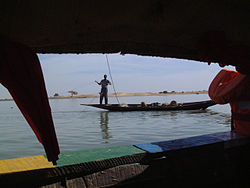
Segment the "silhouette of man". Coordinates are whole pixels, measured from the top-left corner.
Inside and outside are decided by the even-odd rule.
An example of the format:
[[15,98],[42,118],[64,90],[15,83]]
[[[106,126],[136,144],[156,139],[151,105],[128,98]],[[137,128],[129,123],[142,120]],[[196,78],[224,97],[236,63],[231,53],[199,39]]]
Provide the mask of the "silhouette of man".
[[111,83],[108,79],[107,81],[107,76],[105,73],[104,78],[101,82],[94,81],[99,85],[101,85],[100,100],[100,104],[102,104],[103,98],[103,96],[105,100],[105,104],[108,104],[108,90],[107,86],[112,84]]

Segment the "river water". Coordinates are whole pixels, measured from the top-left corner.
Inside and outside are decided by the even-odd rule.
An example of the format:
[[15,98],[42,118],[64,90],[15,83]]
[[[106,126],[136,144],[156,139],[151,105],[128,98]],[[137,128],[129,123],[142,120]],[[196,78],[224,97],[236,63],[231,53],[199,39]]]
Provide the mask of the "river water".
[[[230,109],[229,105],[216,105],[204,110],[182,111],[133,112],[111,112],[81,105],[79,104],[94,103],[99,103],[97,98],[76,98],[72,99],[50,99],[51,108],[61,152],[83,150],[89,149],[123,145],[129,145],[148,142],[152,142],[169,140],[199,135],[226,131],[230,131]],[[0,159],[5,159],[37,155],[40,155],[45,153],[43,148],[13,101],[4,101],[0,103]],[[207,94],[194,94],[190,95],[172,95],[133,97],[119,97],[120,103],[137,103],[144,102],[149,103],[158,102],[162,103],[174,100],[178,102],[189,102],[205,100],[210,100]],[[117,103],[116,98],[110,98],[110,103]]]

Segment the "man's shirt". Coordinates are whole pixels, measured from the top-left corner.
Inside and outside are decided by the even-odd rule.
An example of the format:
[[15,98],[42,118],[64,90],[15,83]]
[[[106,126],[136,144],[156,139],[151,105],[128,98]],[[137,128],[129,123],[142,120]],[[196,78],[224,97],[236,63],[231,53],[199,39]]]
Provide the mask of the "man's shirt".
[[105,79],[107,80],[104,79],[102,80],[101,80],[100,84],[102,87],[103,88],[107,88],[108,84],[111,84],[109,80]]

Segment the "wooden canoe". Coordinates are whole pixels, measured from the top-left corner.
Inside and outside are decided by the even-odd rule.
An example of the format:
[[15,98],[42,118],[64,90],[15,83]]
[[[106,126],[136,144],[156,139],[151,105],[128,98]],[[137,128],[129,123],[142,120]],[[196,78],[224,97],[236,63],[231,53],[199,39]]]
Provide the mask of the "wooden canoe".
[[158,103],[147,104],[146,106],[142,106],[141,104],[128,104],[124,105],[116,104],[110,104],[106,105],[102,104],[80,104],[82,105],[94,107],[111,111],[117,111],[121,112],[126,111],[167,111],[186,110],[196,110],[205,109],[216,104],[215,102],[211,100],[206,100],[208,101],[191,102],[185,103],[179,103],[176,105],[162,105]]

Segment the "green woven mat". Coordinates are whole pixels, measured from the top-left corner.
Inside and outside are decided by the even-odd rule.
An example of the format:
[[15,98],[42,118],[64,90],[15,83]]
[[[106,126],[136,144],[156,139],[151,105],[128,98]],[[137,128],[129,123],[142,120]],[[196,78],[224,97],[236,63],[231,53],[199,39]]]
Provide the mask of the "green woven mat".
[[104,148],[89,150],[82,151],[68,152],[61,153],[59,156],[59,160],[57,161],[57,165],[58,167],[63,166],[81,163],[87,162],[100,160],[118,157],[129,155],[137,154],[141,153],[145,153],[144,151],[137,148],[131,145],[132,146],[121,146],[108,148]]

